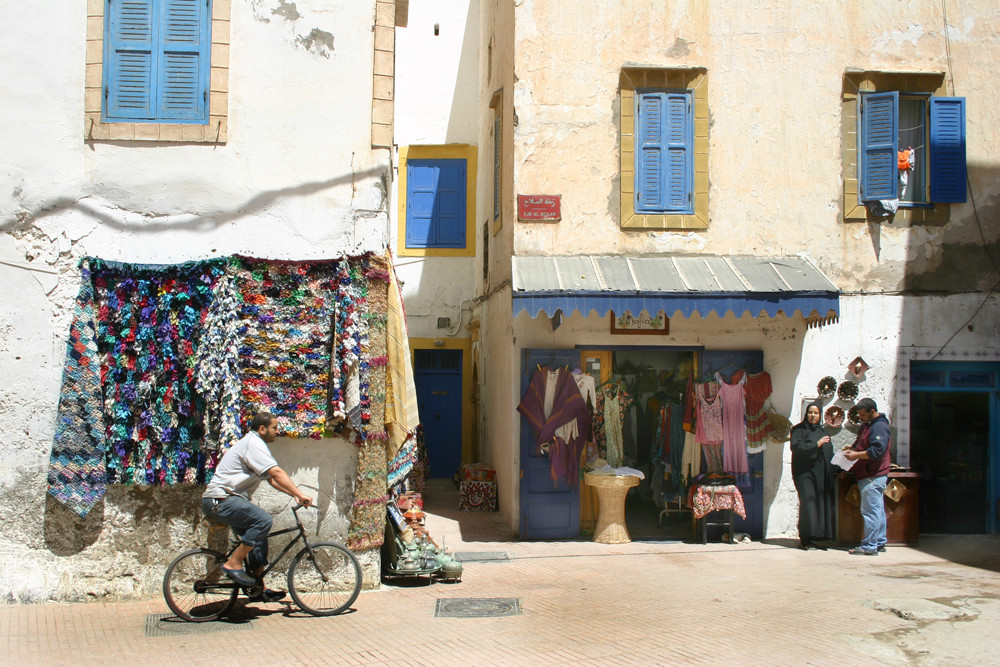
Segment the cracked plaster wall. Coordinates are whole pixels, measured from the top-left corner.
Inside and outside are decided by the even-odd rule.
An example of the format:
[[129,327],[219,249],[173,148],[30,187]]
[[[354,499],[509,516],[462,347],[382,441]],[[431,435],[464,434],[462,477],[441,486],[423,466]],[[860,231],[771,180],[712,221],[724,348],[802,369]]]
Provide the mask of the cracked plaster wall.
[[[0,160],[0,421],[0,516],[4,517],[6,539],[0,549],[0,596],[9,602],[156,595],[166,565],[176,553],[208,538],[198,512],[200,488],[111,487],[104,501],[82,521],[46,496],[46,479],[68,327],[79,282],[77,261],[86,254],[121,261],[167,263],[238,253],[271,258],[325,258],[384,248],[388,241],[387,191],[391,182],[388,151],[370,148],[374,1],[231,1],[229,142],[217,145],[82,141],[86,9],[82,4],[42,15],[23,3],[3,3],[0,20],[24,28],[0,45],[0,58],[11,66],[2,83],[0,114],[4,148]],[[319,501],[319,511],[308,513],[311,534],[341,540],[346,537],[356,464],[355,446],[337,438],[320,442],[281,439],[272,447],[280,464]],[[273,513],[285,509],[288,498],[267,487],[260,490],[259,501]],[[378,585],[378,553],[361,554],[369,585]],[[35,48],[37,34],[48,35],[46,50]],[[289,511],[276,516],[276,526],[290,521]]]

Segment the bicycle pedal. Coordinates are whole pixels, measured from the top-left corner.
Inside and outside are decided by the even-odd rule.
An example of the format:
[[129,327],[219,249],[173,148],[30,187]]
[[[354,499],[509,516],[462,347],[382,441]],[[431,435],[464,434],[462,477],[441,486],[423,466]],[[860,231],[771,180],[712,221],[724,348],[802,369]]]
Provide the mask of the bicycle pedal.
[[245,587],[242,589],[245,595],[250,598],[262,596],[264,590],[264,586],[262,584],[258,584],[251,587]]

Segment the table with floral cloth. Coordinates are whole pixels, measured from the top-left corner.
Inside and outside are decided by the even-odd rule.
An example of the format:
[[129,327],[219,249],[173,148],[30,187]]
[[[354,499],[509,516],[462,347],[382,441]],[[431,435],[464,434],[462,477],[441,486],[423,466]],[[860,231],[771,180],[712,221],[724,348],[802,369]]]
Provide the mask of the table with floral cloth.
[[691,485],[688,494],[688,504],[691,508],[694,519],[701,519],[713,511],[722,510],[732,510],[742,518],[746,519],[746,514],[742,495],[736,485]]

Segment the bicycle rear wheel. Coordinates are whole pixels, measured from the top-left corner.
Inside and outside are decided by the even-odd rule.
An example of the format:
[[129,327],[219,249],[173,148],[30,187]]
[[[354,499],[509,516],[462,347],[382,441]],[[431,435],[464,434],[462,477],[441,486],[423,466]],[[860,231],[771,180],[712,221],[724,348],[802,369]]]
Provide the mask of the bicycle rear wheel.
[[288,572],[288,587],[292,598],[303,611],[316,616],[328,616],[337,614],[349,608],[359,595],[362,584],[361,566],[354,554],[343,545],[333,542],[323,542],[312,545],[312,557],[308,547],[302,549],[294,558]]
[[163,582],[163,594],[169,608],[181,619],[194,622],[212,621],[229,613],[236,601],[239,588],[227,578],[221,567],[225,561],[225,557],[220,553],[209,549],[195,549],[183,553],[176,558],[167,569]]

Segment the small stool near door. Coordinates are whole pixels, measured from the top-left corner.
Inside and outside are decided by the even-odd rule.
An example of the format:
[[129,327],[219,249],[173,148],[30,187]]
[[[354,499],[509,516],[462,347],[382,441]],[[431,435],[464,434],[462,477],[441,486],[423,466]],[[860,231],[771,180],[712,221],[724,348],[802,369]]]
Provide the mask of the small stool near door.
[[[742,518],[746,519],[746,514],[741,493],[736,485],[692,485],[689,490],[688,503],[692,510],[692,517],[695,536],[703,544],[707,543],[707,531],[709,527],[723,527],[731,543],[734,532],[734,516],[738,515]],[[710,516],[722,513],[721,518]]]

